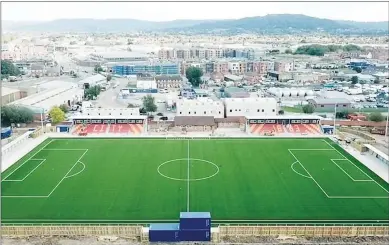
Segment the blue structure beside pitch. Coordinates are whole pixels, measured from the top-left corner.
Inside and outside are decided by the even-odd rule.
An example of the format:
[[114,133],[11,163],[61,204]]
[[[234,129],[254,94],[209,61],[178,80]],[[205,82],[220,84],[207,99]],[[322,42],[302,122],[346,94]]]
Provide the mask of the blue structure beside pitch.
[[150,224],[149,231],[149,242],[172,242],[189,241],[193,242],[200,241],[211,241],[211,214],[208,212],[180,212],[180,223],[156,224]]

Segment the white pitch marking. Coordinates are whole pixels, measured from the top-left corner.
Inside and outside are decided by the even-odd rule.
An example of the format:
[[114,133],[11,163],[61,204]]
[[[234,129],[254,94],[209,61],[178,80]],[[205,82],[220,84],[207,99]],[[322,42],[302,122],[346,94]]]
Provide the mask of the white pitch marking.
[[71,171],[83,157],[88,151],[88,149],[86,149],[84,153],[81,156],[72,167],[59,182],[54,188],[48,195],[47,197],[51,197],[50,196],[62,182]]
[[83,168],[78,172],[72,175],[66,176],[66,178],[70,178],[75,176],[79,174],[84,171],[85,167],[85,164],[83,162],[79,161],[77,162],[80,163],[83,165]]
[[47,160],[45,159],[31,159],[27,161],[41,161],[38,165],[27,174],[23,179],[19,180],[12,180],[6,179],[11,176],[9,175],[8,174],[7,178],[3,179],[3,181],[8,181],[8,182],[12,181],[15,182],[19,182],[23,181],[33,172],[45,161]]
[[190,202],[189,204],[190,200],[190,142],[188,139],[187,150],[188,165],[187,168],[187,212],[189,212],[190,206]]
[[296,171],[293,167],[296,163],[299,163],[301,165],[297,160],[296,162],[292,163],[291,168],[295,173],[300,175],[301,176],[305,177],[306,178],[310,178],[311,180],[311,177],[309,176],[304,175]]
[[55,140],[53,139],[50,141],[39,150],[35,153],[29,158],[20,165],[9,174],[1,181],[4,181],[6,179],[18,169],[22,166],[28,161],[30,160],[41,151],[52,142]]
[[290,153],[295,159],[295,160],[299,162],[300,164],[309,175],[311,178],[322,191],[327,197],[329,197],[327,193],[324,190],[312,176],[307,170],[304,166],[292,152],[289,148],[288,150]]
[[367,174],[351,161],[341,153],[329,143],[325,140],[322,140],[326,143],[334,150],[344,158],[344,160],[348,160],[350,162],[363,173],[367,176],[379,186],[386,192],[389,193],[389,191],[385,188],[382,186],[376,181]]

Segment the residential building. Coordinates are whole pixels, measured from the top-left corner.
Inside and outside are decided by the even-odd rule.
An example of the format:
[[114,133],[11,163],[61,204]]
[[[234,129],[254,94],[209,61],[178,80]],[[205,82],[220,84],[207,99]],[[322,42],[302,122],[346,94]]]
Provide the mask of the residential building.
[[274,71],[279,72],[292,71],[294,67],[294,62],[275,61],[274,64]]
[[40,64],[32,64],[30,68],[30,75],[33,76],[38,76],[40,77],[45,75],[46,70],[44,65]]
[[154,77],[157,83],[157,88],[161,89],[170,88],[179,88],[181,87],[183,82],[183,78],[181,76],[177,75],[158,75]]

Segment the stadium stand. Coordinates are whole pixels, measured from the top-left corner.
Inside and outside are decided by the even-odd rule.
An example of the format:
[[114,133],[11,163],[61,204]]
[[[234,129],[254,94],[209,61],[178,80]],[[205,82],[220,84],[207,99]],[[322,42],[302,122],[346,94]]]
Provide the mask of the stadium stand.
[[143,125],[141,124],[113,124],[109,126],[109,128],[108,132],[111,133],[119,133],[123,134],[124,133],[135,134],[139,134],[143,132]]
[[296,134],[317,135],[323,133],[320,123],[320,118],[314,116],[306,117],[308,116],[295,117],[279,116],[275,116],[277,117],[267,119],[258,117],[253,119],[251,118],[247,118],[247,128],[251,134],[268,135],[275,135]]

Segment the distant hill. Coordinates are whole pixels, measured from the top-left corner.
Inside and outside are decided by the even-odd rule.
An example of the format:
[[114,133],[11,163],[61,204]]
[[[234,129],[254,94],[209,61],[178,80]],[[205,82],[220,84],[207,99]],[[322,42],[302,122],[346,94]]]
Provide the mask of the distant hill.
[[208,20],[179,20],[159,22],[148,21],[132,19],[60,19],[41,23],[20,25],[11,28],[16,31],[25,31],[48,32],[118,32],[141,31],[148,31],[159,30],[167,28],[183,28],[206,22]]
[[389,29],[389,22],[382,21],[380,22],[365,22],[347,21],[337,21],[338,23],[351,26],[355,28],[361,29],[372,30],[379,30],[388,31]]
[[320,29],[324,30],[328,30],[345,29],[351,27],[346,24],[342,24],[332,20],[325,19],[321,19],[313,17],[303,15],[281,14],[275,15],[269,15],[258,17],[251,17],[234,20],[215,21],[213,22],[201,23],[193,26],[190,28],[201,29],[243,29],[251,31],[281,30],[295,29],[296,30],[316,30]]
[[13,25],[9,26],[12,30],[17,31],[57,32],[119,32],[142,31],[193,32],[197,33],[206,32],[212,32],[222,30],[225,32],[238,33],[256,32],[267,33],[290,33],[316,31],[321,30],[329,32],[346,33],[354,32],[359,33],[364,30],[375,31],[384,31],[388,29],[388,22],[369,22],[339,21],[317,18],[304,15],[288,14],[273,14],[269,15],[256,17],[249,17],[240,19],[222,20],[180,20],[157,22],[132,19],[60,19],[52,21],[38,23]]

